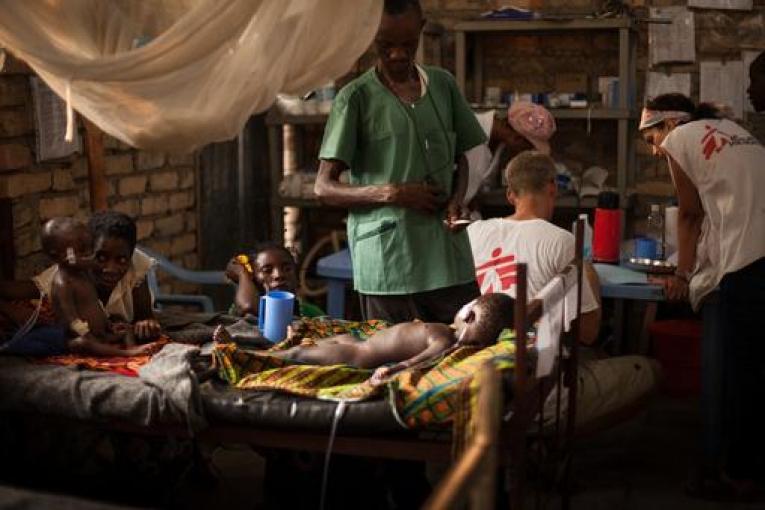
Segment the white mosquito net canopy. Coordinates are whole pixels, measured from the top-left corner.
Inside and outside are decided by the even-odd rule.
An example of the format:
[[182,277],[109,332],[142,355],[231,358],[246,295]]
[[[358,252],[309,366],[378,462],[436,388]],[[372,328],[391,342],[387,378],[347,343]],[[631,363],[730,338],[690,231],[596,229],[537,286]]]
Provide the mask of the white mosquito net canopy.
[[68,134],[72,131],[71,107],[78,111],[109,134],[135,147],[171,151],[188,151],[211,142],[229,139],[237,135],[250,115],[269,108],[278,93],[301,94],[318,87],[348,71],[373,40],[381,16],[383,0],[0,0],[0,44],[28,63],[54,91],[66,100],[70,114]]

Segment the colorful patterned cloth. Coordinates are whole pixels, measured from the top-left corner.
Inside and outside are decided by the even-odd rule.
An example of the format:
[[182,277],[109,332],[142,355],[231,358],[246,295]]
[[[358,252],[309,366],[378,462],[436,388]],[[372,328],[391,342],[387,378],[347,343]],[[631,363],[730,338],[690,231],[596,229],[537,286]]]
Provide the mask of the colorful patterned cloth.
[[110,371],[133,377],[138,376],[138,369],[149,362],[152,356],[161,350],[164,345],[170,343],[170,339],[163,335],[160,339],[154,342],[151,350],[147,353],[139,356],[125,357],[108,357],[86,356],[75,354],[70,354],[38,358],[34,358],[33,361],[43,364],[48,364],[74,366],[92,370]]
[[[140,356],[126,357],[108,357],[86,356],[75,354],[67,354],[30,358],[34,363],[76,366],[88,369],[95,370],[109,371],[135,377],[139,368],[149,362],[152,355],[157,353],[165,345],[171,342],[170,338],[163,335],[155,343],[151,351]],[[35,327],[43,327],[55,325],[55,318],[50,300],[45,295],[40,305],[39,314],[35,322]],[[16,300],[9,303],[21,312],[27,312],[31,317],[38,306],[38,299],[31,300]],[[16,326],[9,322],[0,321],[1,330],[10,332],[9,339]]]
[[388,325],[381,321],[355,322],[324,319],[302,319],[288,339],[266,351],[240,351],[235,344],[218,344],[212,352],[220,377],[240,389],[281,391],[305,397],[335,400],[355,401],[368,399],[388,390],[400,421],[410,428],[442,426],[452,422],[463,429],[468,426],[469,418],[476,402],[477,388],[474,377],[485,362],[492,362],[499,371],[511,370],[514,365],[515,345],[510,341],[513,337],[504,331],[497,343],[483,349],[472,347],[461,347],[428,364],[400,372],[384,386],[372,386],[368,381],[373,371],[349,367],[344,365],[328,366],[303,365],[269,355],[276,350],[282,350],[306,342],[317,342],[332,335],[349,333],[364,338]]

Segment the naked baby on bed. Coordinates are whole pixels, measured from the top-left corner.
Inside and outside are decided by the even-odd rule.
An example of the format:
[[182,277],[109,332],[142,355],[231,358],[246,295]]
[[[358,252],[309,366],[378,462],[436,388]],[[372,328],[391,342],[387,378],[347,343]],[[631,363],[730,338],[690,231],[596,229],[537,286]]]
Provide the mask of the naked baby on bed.
[[[373,376],[373,381],[378,381],[421,362],[432,359],[458,344],[484,346],[489,345],[495,341],[502,329],[512,324],[512,298],[503,294],[487,294],[470,303],[457,313],[452,325],[416,321],[401,323],[375,333],[365,341],[361,341],[350,335],[340,335],[323,340],[314,346],[298,346],[281,351],[270,351],[269,355],[308,364],[319,365],[344,364],[360,368],[371,368],[380,367]],[[231,341],[224,328],[219,327],[214,334],[216,341]],[[388,363],[397,363],[392,366],[381,366]]]

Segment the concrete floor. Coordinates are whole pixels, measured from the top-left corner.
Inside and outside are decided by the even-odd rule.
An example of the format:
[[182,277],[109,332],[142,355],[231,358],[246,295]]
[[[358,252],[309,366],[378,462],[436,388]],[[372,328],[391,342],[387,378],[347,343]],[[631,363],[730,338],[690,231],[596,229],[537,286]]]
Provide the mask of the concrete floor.
[[[687,497],[683,490],[683,484],[698,453],[697,442],[699,427],[697,410],[698,402],[690,398],[673,398],[658,396],[643,414],[598,436],[581,442],[577,445],[574,463],[573,476],[575,490],[571,506],[576,509],[597,510],[604,509],[701,510],[742,509],[765,508],[765,503],[739,504],[704,502]],[[259,508],[262,501],[262,470],[264,466],[261,458],[242,447],[217,451],[213,460],[220,477],[220,486],[209,502],[217,504],[208,506],[204,498],[194,497],[189,508],[203,508],[222,507],[232,510],[240,508],[249,510]],[[540,508],[559,508],[561,500],[555,495],[542,495]],[[536,508],[536,502],[530,497],[528,508]]]
[[[673,398],[658,396],[642,415],[595,438],[582,442],[577,446],[573,469],[575,492],[572,501],[572,508],[594,510],[605,509],[704,510],[765,508],[765,502],[746,504],[716,503],[692,499],[684,494],[683,486],[690,470],[699,453],[699,429],[698,400],[689,398]],[[547,508],[558,508],[554,503]]]
[[[603,509],[702,510],[765,508],[765,503],[741,504],[711,503],[688,498],[683,491],[683,484],[698,452],[697,447],[699,424],[696,400],[658,396],[643,414],[596,437],[577,443],[573,467],[574,494],[571,506],[576,509],[597,510]],[[263,508],[263,484],[265,464],[262,458],[243,445],[232,445],[209,452],[215,478],[191,476],[173,491],[172,496],[166,500],[171,508],[196,509],[226,508],[230,510]],[[560,508],[560,500],[556,495],[542,494],[540,508]],[[537,508],[534,499],[530,497],[528,508]]]

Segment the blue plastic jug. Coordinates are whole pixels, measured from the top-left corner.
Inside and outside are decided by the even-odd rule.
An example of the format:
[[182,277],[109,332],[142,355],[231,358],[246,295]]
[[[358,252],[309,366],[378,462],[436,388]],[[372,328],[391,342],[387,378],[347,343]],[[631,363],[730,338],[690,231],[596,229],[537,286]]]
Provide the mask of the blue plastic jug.
[[295,295],[289,292],[283,291],[270,291],[265,295],[260,297],[259,305],[258,326],[262,334],[269,340],[273,342],[278,342],[286,338],[287,334],[287,328],[291,323],[293,316]]

